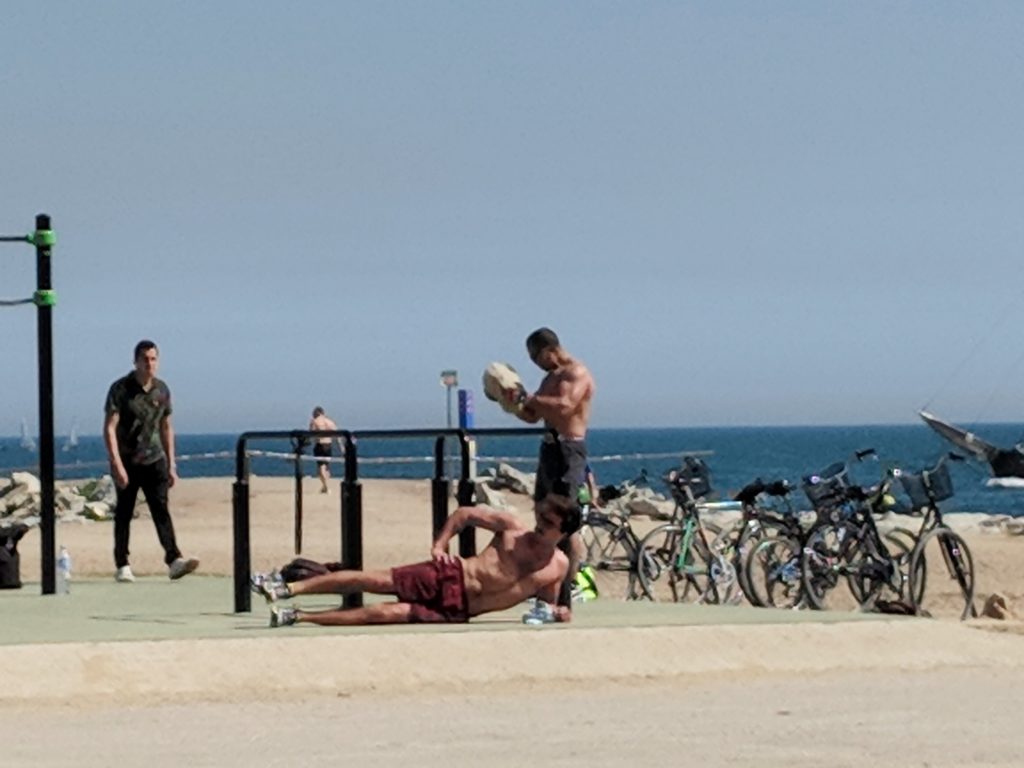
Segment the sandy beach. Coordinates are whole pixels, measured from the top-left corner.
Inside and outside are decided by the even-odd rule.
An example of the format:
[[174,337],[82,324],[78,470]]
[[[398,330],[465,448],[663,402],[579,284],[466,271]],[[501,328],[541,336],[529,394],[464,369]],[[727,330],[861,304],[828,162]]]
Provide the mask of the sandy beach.
[[[426,480],[371,480],[363,481],[364,567],[380,568],[423,559],[428,555],[431,539],[430,483]],[[232,478],[182,479],[171,492],[171,508],[181,551],[201,560],[201,574],[229,576],[232,572]],[[1024,608],[1024,536],[1004,534],[997,526],[985,526],[986,515],[960,514],[948,516],[948,523],[963,535],[974,555],[979,604],[993,592],[1001,592],[1013,604]],[[280,566],[294,556],[294,481],[289,478],[252,477],[250,484],[252,565],[256,571]],[[320,494],[316,478],[306,478],[303,487],[303,556],[319,560],[340,560],[340,506],[337,481],[333,481],[330,495]],[[112,576],[112,523],[78,519],[58,525],[58,543],[67,546],[73,557],[76,576],[86,578]],[[145,506],[140,503],[132,528],[131,563],[136,575],[165,574],[163,556]],[[20,544],[23,578],[39,580],[39,533],[33,530]],[[508,493],[505,498],[524,521],[532,521],[531,504],[527,496]],[[478,547],[486,545],[488,534],[478,532]],[[902,524],[914,529],[919,522],[903,517]],[[637,519],[637,528],[642,531],[646,522]]]
[[[243,639],[10,647],[5,652],[10,663],[46,671],[32,684],[44,691],[104,686],[105,697],[20,703],[28,718],[0,718],[0,738],[13,745],[5,765],[104,767],[114,754],[158,768],[187,762],[201,767],[233,764],[292,765],[298,753],[309,765],[358,764],[446,766],[486,757],[488,765],[579,765],[674,759],[683,753],[704,765],[857,766],[1012,766],[1024,751],[1024,738],[1016,727],[1019,692],[1024,684],[1024,639],[1019,621],[974,620],[966,623],[895,618],[859,622],[673,627],[566,627],[532,632],[520,626],[504,631],[330,635],[306,626]],[[425,558],[431,539],[428,481],[379,480],[364,483],[364,557],[367,568]],[[232,572],[231,478],[185,480],[172,490],[172,509],[182,550],[202,560],[201,573],[227,576]],[[256,477],[251,483],[252,557],[256,569],[278,566],[293,556],[293,480]],[[1024,596],[1024,537],[988,532],[977,515],[953,519],[975,553],[979,597],[998,590],[1019,606]],[[72,552],[77,578],[111,579],[112,524],[108,522],[61,523],[57,538]],[[305,556],[325,560],[339,557],[340,505],[336,483],[330,495],[319,494],[314,478],[305,483]],[[136,574],[161,576],[167,572],[144,506],[132,529],[132,564]],[[34,531],[20,545],[23,579],[38,580],[38,533]],[[530,519],[527,497],[508,496],[524,520]],[[248,623],[265,621],[261,605]]]

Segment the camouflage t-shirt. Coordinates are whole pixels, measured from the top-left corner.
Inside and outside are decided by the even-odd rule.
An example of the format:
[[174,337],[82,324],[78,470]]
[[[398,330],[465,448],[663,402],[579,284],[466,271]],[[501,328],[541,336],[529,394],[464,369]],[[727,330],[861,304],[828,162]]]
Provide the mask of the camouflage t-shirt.
[[161,379],[154,379],[149,391],[145,391],[139,383],[133,372],[113,383],[108,392],[105,407],[105,414],[118,413],[117,442],[122,461],[134,464],[152,464],[166,457],[160,437],[160,427],[163,419],[172,413],[171,394],[166,384]]

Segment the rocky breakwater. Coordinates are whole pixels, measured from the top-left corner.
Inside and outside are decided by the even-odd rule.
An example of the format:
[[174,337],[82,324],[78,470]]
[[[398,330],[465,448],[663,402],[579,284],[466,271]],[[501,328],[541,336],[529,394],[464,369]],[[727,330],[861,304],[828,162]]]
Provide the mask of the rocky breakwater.
[[[100,521],[112,519],[116,498],[116,490],[110,474],[99,478],[82,481],[63,481],[55,484],[55,513],[58,522],[85,521]],[[39,479],[33,474],[26,472],[15,472],[6,478],[0,478],[0,524],[19,522],[31,527],[39,525],[41,505],[41,487]]]

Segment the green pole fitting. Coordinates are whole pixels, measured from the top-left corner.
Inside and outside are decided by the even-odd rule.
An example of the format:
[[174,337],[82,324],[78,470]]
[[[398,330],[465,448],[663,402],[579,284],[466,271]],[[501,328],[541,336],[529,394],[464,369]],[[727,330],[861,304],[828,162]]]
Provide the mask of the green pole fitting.
[[53,290],[38,290],[34,293],[33,300],[37,307],[52,307],[56,305],[56,292]]
[[56,243],[56,236],[53,230],[37,230],[31,235],[27,236],[26,240],[34,245],[38,247],[43,246],[48,246],[53,247]]

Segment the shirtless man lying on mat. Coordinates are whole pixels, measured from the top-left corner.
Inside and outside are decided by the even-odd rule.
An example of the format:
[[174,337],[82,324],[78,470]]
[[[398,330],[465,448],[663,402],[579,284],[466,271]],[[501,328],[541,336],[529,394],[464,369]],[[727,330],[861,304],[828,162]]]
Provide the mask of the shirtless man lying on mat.
[[[515,515],[482,507],[461,507],[449,517],[431,548],[431,560],[386,570],[366,571],[342,570],[287,584],[276,573],[255,575],[253,585],[271,603],[308,594],[345,594],[363,592],[396,596],[398,601],[314,612],[274,604],[271,609],[271,627],[308,623],[328,626],[438,622],[460,623],[484,613],[508,609],[534,596],[545,603],[555,603],[569,565],[566,555],[557,549],[560,541],[580,527],[580,512],[575,503],[564,496],[550,494],[536,503],[536,528],[528,529]],[[495,533],[487,547],[476,556],[462,558],[448,554],[448,542],[469,524]],[[571,620],[570,606],[544,607],[528,615],[534,624],[549,621],[567,622]]]

